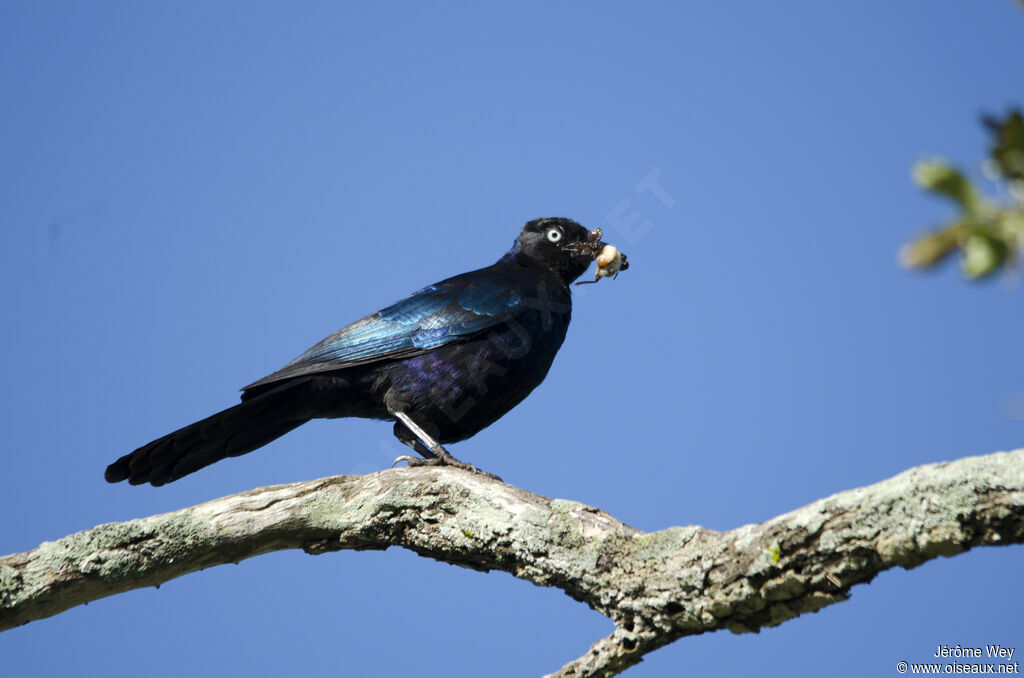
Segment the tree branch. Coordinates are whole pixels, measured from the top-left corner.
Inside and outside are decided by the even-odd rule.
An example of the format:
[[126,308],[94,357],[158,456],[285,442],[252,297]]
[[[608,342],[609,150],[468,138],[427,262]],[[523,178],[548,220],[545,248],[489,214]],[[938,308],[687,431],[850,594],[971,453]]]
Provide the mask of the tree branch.
[[976,546],[1024,542],[1024,449],[919,467],[872,486],[843,492],[766,522],[721,533],[690,525],[647,534],[625,525],[600,510],[571,501],[550,499],[468,472],[426,467],[388,470],[364,476],[343,476],[257,489],[166,514],[100,526],[40,545],[33,551],[0,557],[0,631],[112,594],[161,583],[190,572],[278,550],[300,548],[313,555],[343,549],[384,549],[398,544],[427,557],[480,570],[500,569],[539,585],[558,587],[614,620],[617,630],[553,676],[611,676],[640,661],[644,654],[684,636],[725,628],[738,632],[754,631],[846,599],[850,588],[893,566],[912,567],[940,555],[952,555]]

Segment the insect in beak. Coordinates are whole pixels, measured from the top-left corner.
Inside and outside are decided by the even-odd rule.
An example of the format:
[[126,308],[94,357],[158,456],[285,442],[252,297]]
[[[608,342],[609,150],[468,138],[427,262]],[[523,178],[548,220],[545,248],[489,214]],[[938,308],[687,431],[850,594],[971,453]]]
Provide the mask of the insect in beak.
[[598,265],[595,280],[577,282],[576,285],[597,283],[602,277],[616,277],[620,271],[626,270],[629,266],[626,255],[620,252],[612,245],[607,244],[601,241],[603,234],[600,228],[595,228],[589,234],[585,244],[590,255],[594,257]]

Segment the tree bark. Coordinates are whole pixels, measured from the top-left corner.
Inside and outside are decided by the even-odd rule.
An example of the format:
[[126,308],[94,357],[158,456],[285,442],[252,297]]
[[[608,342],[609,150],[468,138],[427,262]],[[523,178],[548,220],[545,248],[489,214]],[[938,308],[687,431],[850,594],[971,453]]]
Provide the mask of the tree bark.
[[539,585],[557,587],[615,621],[616,630],[552,676],[612,676],[639,662],[646,653],[685,636],[726,628],[736,632],[754,631],[846,599],[851,588],[894,566],[910,568],[941,555],[950,556],[979,545],[999,545],[1024,542],[1024,449],[914,468],[875,485],[842,492],[763,523],[718,532],[691,525],[644,534],[599,510],[576,502],[539,496],[474,473],[444,468],[393,469],[363,476],[342,476],[256,489],[165,514],[99,526],[44,544],[32,551],[0,557],[0,630],[6,630],[112,594],[161,583],[190,572],[282,549],[301,548],[312,555],[345,549],[384,549],[397,544],[427,557],[480,570],[500,569]]

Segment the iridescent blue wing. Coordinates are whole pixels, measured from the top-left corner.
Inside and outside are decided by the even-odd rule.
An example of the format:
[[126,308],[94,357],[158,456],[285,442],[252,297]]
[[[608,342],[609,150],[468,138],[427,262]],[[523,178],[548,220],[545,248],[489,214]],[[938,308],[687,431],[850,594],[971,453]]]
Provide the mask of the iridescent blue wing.
[[334,370],[377,361],[412,356],[468,337],[503,323],[516,313],[524,296],[523,287],[512,273],[491,267],[460,275],[424,288],[404,299],[359,320],[335,332],[278,371],[248,386],[244,390],[298,376]]

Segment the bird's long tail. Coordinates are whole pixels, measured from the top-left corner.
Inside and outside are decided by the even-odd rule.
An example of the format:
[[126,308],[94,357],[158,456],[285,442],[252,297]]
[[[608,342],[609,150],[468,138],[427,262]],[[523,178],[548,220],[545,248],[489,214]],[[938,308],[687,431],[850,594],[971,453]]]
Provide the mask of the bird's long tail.
[[243,402],[153,441],[120,458],[106,468],[105,479],[109,482],[119,482],[127,479],[133,485],[148,483],[159,486],[179,479],[226,457],[243,455],[265,445],[308,421],[316,415],[305,396],[309,388],[305,378],[284,383],[252,397],[247,397]]

